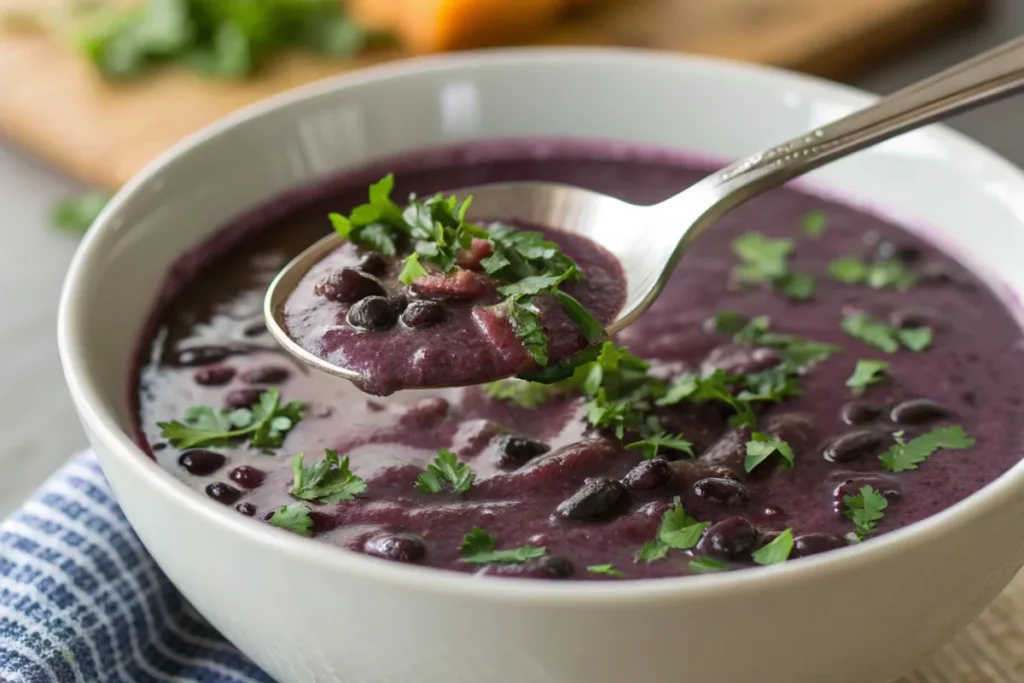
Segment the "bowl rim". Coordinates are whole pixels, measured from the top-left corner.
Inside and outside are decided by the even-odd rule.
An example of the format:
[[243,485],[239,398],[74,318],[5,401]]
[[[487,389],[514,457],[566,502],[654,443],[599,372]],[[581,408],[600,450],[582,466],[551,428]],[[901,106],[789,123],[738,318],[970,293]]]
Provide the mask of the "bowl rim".
[[[813,94],[817,93],[858,106],[868,105],[878,97],[850,86],[778,68],[719,58],[628,48],[586,47],[542,47],[489,49],[413,58],[367,67],[294,88],[244,107],[184,138],[149,163],[114,196],[90,229],[75,254],[62,287],[58,316],[58,347],[67,385],[82,421],[118,464],[181,508],[270,552],[281,553],[322,570],[390,584],[395,588],[500,602],[529,602],[535,606],[592,608],[696,597],[713,599],[724,594],[794,585],[814,575],[845,573],[905,552],[979,519],[1024,491],[1024,459],[978,491],[934,515],[864,543],[791,562],[733,571],[653,580],[582,582],[517,581],[498,577],[468,575],[447,570],[395,563],[315,542],[235,514],[200,495],[164,469],[138,447],[102,399],[83,351],[85,313],[91,304],[80,284],[98,276],[96,262],[120,236],[114,219],[136,191],[185,152],[226,131],[284,107],[368,82],[406,78],[421,74],[500,66],[510,68],[554,61],[589,65],[616,64],[639,68],[685,66],[719,72],[726,78],[774,79],[778,85]],[[1024,172],[988,148],[944,126],[934,126],[923,132],[947,149],[966,156],[1024,192]]]

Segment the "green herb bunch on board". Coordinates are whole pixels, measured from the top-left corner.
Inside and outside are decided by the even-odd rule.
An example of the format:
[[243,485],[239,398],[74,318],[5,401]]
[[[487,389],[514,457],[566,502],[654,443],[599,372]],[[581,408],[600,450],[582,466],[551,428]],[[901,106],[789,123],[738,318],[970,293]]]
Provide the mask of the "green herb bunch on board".
[[236,79],[250,77],[270,56],[293,49],[307,49],[331,57],[347,57],[362,52],[369,36],[346,18],[340,0],[144,0],[132,8],[100,6],[75,24],[73,40],[104,76],[113,79],[129,79],[160,63],[175,63],[208,76]]

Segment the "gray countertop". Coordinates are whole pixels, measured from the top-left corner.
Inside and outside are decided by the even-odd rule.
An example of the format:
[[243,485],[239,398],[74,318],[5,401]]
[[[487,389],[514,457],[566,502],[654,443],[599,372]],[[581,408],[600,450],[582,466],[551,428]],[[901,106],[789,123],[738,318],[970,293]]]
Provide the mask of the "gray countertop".
[[[0,260],[0,308],[4,322],[0,329],[0,499],[0,519],[14,508],[75,451],[86,444],[65,388],[56,350],[55,316],[61,282],[76,245],[75,238],[50,230],[47,217],[57,199],[79,188],[75,182],[0,139],[0,230],[4,232]],[[958,32],[898,58],[853,83],[864,88],[883,94],[1024,32],[1024,3],[1019,0],[993,0],[988,18],[979,25]],[[1019,164],[1024,165],[1024,97],[958,117],[951,124]]]

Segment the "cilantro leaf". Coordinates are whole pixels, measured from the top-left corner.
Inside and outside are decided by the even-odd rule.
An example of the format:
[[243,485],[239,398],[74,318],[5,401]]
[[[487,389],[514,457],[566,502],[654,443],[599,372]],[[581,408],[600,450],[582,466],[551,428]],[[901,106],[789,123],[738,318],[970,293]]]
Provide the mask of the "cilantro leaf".
[[856,393],[862,393],[867,386],[883,381],[890,364],[886,361],[863,359],[858,360],[852,375],[846,380],[846,386],[850,387]]
[[713,331],[719,334],[734,335],[740,332],[747,325],[747,321],[739,312],[728,310],[718,312],[706,325]]
[[826,359],[831,355],[842,351],[841,347],[804,338],[775,332],[771,330],[771,319],[766,316],[758,316],[749,320],[734,336],[734,341],[755,346],[773,348],[779,352],[785,364],[795,371],[801,371]]
[[790,272],[787,262],[794,248],[794,242],[789,239],[770,239],[759,233],[751,232],[737,238],[732,242],[733,251],[742,263],[733,270],[733,276],[738,283],[770,283],[790,299],[797,300],[805,300],[811,298],[815,283],[813,277],[806,274]]
[[554,385],[527,381],[514,378],[509,378],[482,385],[482,389],[486,395],[492,398],[511,402],[523,408],[530,409],[539,407],[545,404],[555,395],[560,392],[560,388]]
[[796,301],[802,301],[812,299],[815,286],[815,279],[810,275],[803,273],[791,272],[781,278],[776,282],[777,286],[787,298]]
[[883,468],[888,471],[895,473],[916,469],[918,465],[940,449],[965,450],[975,445],[975,440],[959,425],[938,428],[915,438],[908,442],[903,442],[902,437],[897,433],[897,443],[893,444],[880,458]]
[[112,197],[111,193],[100,191],[92,191],[65,198],[57,204],[53,211],[51,220],[54,226],[65,231],[80,235],[84,235]]
[[827,228],[827,220],[825,214],[819,211],[814,212],[810,212],[801,217],[801,221],[803,232],[809,237],[813,239],[818,239],[823,235]]
[[829,267],[830,272],[833,278],[845,284],[855,284],[860,283],[866,280],[868,272],[868,268],[867,264],[859,259],[852,257],[841,257],[830,262]]
[[657,560],[664,559],[667,555],[669,548],[668,546],[658,541],[647,541],[638,552],[635,558],[634,562],[645,562],[649,563]]
[[587,571],[594,574],[610,576],[614,578],[625,578],[626,574],[621,571],[616,569],[610,564],[604,564],[600,565],[587,566]]
[[304,467],[303,460],[304,454],[300,453],[294,457],[292,466],[293,480],[291,495],[306,500],[312,500],[323,503],[333,503],[352,500],[367,489],[366,481],[350,471],[348,455],[339,460],[337,451],[326,449],[324,459],[308,467]]
[[743,425],[752,426],[756,420],[750,402],[735,397],[731,392],[731,385],[737,379],[717,368],[712,374],[702,377],[687,373],[677,376],[665,394],[656,401],[656,405],[661,406],[673,405],[686,400],[697,402],[718,401],[732,407],[735,412],[731,422],[733,426]]
[[454,493],[460,495],[468,491],[472,485],[475,476],[468,465],[458,462],[455,454],[447,449],[441,449],[433,462],[429,464],[426,471],[420,474],[415,483],[417,489],[426,493],[439,493],[443,491],[445,483],[451,484]]
[[689,563],[689,568],[696,573],[712,573],[722,571],[727,568],[727,564],[721,561],[705,556],[698,556]]
[[175,421],[157,423],[161,430],[161,436],[169,440],[172,446],[183,450],[202,446],[209,447],[226,446],[236,438],[247,437],[256,448],[275,448],[281,445],[285,436],[302,417],[302,404],[294,401],[281,406],[278,388],[272,388],[262,393],[257,404],[250,409],[231,410],[206,406],[193,406],[186,410],[182,422]]
[[302,536],[313,536],[313,521],[309,515],[310,510],[309,506],[303,503],[297,503],[277,508],[268,520],[270,524],[287,530]]
[[507,285],[499,287],[498,291],[505,296],[516,297],[535,295],[547,291],[561,283],[566,278],[570,271],[567,271],[560,275],[542,275],[530,276]]
[[627,446],[627,449],[641,449],[643,459],[654,459],[662,448],[678,451],[686,454],[691,457],[694,457],[693,446],[691,442],[683,438],[683,434],[678,434],[674,435],[663,432],[659,432],[642,440],[631,443]]
[[465,537],[462,545],[460,562],[475,564],[489,564],[493,563],[506,564],[517,564],[541,557],[546,554],[546,548],[540,547],[524,546],[512,549],[502,550],[496,550],[496,540],[479,527],[474,527]]
[[419,254],[414,252],[407,257],[398,278],[402,284],[409,285],[417,279],[424,276],[428,275],[428,271],[424,268],[420,262]]
[[530,302],[524,302],[516,298],[511,298],[506,300],[508,319],[513,331],[524,346],[533,360],[540,366],[546,366],[549,360],[547,338],[540,321],[538,309]]
[[670,549],[688,550],[696,546],[705,530],[709,526],[709,522],[699,522],[686,513],[681,503],[681,499],[677,495],[674,499],[673,507],[665,512],[655,541],[645,543],[636,556],[636,561],[652,562],[666,557]]
[[752,555],[754,562],[760,565],[769,565],[783,562],[788,559],[792,549],[794,541],[791,529],[786,529],[768,544],[757,550]]
[[747,472],[750,472],[774,453],[778,453],[782,459],[785,467],[792,468],[795,463],[795,455],[789,444],[773,434],[768,434],[753,432],[750,440],[746,445],[746,456],[744,465]]
[[874,319],[862,311],[844,316],[841,326],[847,334],[887,353],[893,353],[899,350],[900,344],[912,351],[922,351],[932,344],[933,334],[931,329],[926,327],[905,329],[897,329],[885,323]]
[[853,535],[858,541],[862,541],[869,535],[875,532],[878,523],[884,516],[884,512],[888,506],[888,502],[885,497],[871,486],[865,484],[856,495],[847,495],[843,497],[844,508],[843,515],[854,523],[856,529]]
[[589,343],[593,343],[607,336],[604,326],[581,304],[573,296],[556,289],[553,293],[560,302],[571,320],[575,323]]
[[901,289],[907,289],[915,283],[916,279],[914,275],[907,270],[902,262],[898,260],[888,260],[871,263],[866,262],[854,257],[841,257],[830,262],[830,272],[835,279],[845,284],[864,284],[874,289],[892,288]]

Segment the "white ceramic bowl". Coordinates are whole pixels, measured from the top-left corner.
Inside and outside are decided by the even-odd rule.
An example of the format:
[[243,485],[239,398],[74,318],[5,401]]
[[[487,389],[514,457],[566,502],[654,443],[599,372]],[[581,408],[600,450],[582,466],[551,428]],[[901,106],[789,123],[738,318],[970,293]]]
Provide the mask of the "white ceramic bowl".
[[[60,353],[75,405],[125,513],[154,558],[188,599],[229,639],[281,682],[403,683],[882,683],[896,676],[979,614],[1024,563],[1024,467],[1018,466],[984,490],[937,516],[863,545],[768,568],[671,580],[586,584],[481,578],[389,563],[304,539],[242,517],[189,489],[142,454],[129,437],[129,366],[133,345],[168,267],[237,213],[291,188],[368,160],[421,147],[477,138],[521,136],[604,137],[731,159],[785,139],[871,102],[870,96],[833,84],[784,72],[718,61],[624,51],[522,50],[438,57],[371,69],[301,89],[240,112],[192,137],[161,157],[121,191],[86,238],[67,278],[59,317]],[[1024,175],[991,152],[949,131],[936,128],[912,134],[821,170],[810,179],[810,185],[928,229],[1013,292],[1023,292]]]

